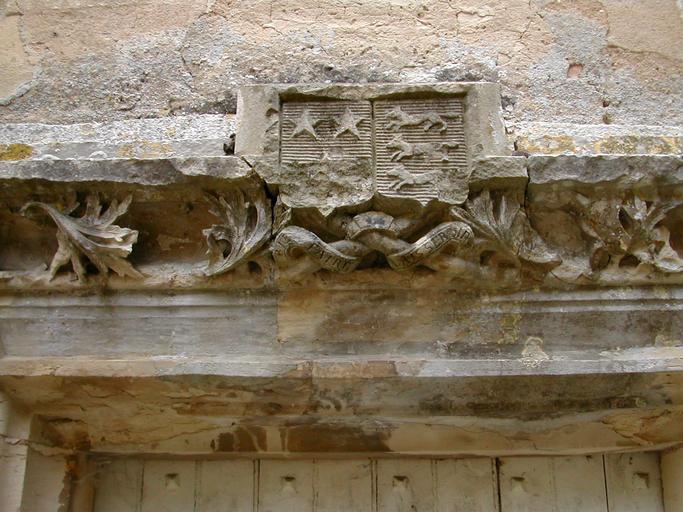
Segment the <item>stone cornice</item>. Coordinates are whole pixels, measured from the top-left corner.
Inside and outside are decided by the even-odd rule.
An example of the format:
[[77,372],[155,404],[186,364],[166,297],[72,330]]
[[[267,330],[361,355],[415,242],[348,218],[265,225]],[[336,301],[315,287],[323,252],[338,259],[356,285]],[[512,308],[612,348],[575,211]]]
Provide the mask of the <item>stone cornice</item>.
[[[506,145],[497,83],[417,84],[274,84],[244,87],[240,95],[237,115],[224,121],[208,116],[217,138],[236,128],[221,149],[237,155],[216,156],[217,140],[196,118],[184,119],[174,140],[167,120],[52,129],[20,125],[0,130],[6,152],[0,164],[0,288],[15,290],[183,289],[400,288],[454,289],[477,293],[505,293],[527,289],[560,289],[678,284],[683,274],[683,216],[683,156],[671,154],[630,155],[512,155]],[[94,142],[118,145],[129,142],[131,136],[170,144],[153,158],[109,158],[110,151],[95,151],[83,158]],[[199,157],[182,144],[194,139],[211,147]],[[56,154],[35,150],[40,134]],[[11,134],[31,151],[12,150]],[[80,277],[74,284],[69,267]],[[70,136],[79,147],[69,147]],[[70,151],[57,151],[66,143]]]
[[[326,286],[351,288],[364,282],[369,286],[399,286],[405,275],[427,287],[462,287],[489,292],[534,287],[558,288],[592,286],[621,286],[681,283],[680,239],[683,157],[675,155],[612,155],[580,156],[565,155],[520,157],[494,156],[474,160],[470,176],[470,197],[462,206],[452,207],[434,202],[417,209],[413,204],[377,197],[362,204],[331,208],[327,215],[281,205],[276,182],[271,184],[239,156],[142,159],[55,159],[0,162],[0,200],[3,229],[0,238],[0,287],[19,290],[25,288],[68,289],[106,286],[116,289],[257,287]],[[131,260],[144,271],[140,279],[94,276],[76,285],[60,272],[51,282],[41,273],[39,261],[50,262],[45,249],[51,245],[55,231],[40,218],[37,223],[21,215],[26,202],[37,201],[63,208],[97,193],[104,204],[130,195],[132,200],[122,224],[145,234],[133,247]],[[410,247],[428,227],[456,220],[472,231],[470,239],[500,260],[492,266],[473,250],[470,241],[449,260],[442,258],[431,267],[413,264],[392,266],[356,260],[356,270],[339,272],[332,267],[306,265],[291,272],[289,258],[269,249],[285,226],[300,226],[320,240],[323,255],[330,236],[367,247],[358,254],[384,250],[381,241],[361,241],[357,234],[335,231],[334,222],[345,223],[362,213],[385,210],[401,232],[389,236],[403,238]],[[253,241],[257,248],[244,257],[232,265],[234,273],[218,278],[207,277],[203,231],[231,220],[213,216],[210,197],[234,198],[237,192],[251,204],[261,196],[265,215],[275,217],[273,236]],[[498,217],[476,219],[478,215],[486,215],[487,208]],[[172,244],[180,244],[185,255],[173,251]],[[310,279],[311,271],[320,278],[325,273],[324,281]],[[39,245],[26,244],[27,240],[43,239]],[[249,260],[254,261],[250,274],[246,268]]]

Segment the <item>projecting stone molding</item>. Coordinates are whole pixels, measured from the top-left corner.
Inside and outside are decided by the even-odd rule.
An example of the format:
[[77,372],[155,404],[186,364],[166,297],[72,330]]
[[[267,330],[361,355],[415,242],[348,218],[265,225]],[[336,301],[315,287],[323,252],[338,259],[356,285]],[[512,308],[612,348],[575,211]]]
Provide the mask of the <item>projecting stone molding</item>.
[[[683,297],[683,155],[656,150],[649,154],[594,154],[607,132],[633,140],[630,130],[566,128],[579,149],[562,155],[551,148],[561,126],[503,126],[498,85],[482,83],[447,84],[289,85],[248,86],[241,91],[237,115],[179,120],[176,140],[169,119],[76,127],[0,126],[0,250],[0,388],[30,413],[19,435],[43,454],[56,450],[71,462],[52,472],[64,486],[63,467],[87,468],[94,453],[206,456],[282,456],[328,452],[347,456],[567,454],[664,449],[680,443]],[[27,474],[40,480],[47,455],[28,464]],[[179,485],[172,472],[164,481]]]
[[[114,288],[198,288],[291,287],[326,274],[341,286],[359,281],[398,284],[409,274],[429,287],[492,291],[681,283],[683,266],[683,158],[679,155],[513,155],[507,148],[496,85],[483,83],[419,85],[271,85],[244,88],[236,121],[235,156],[131,158],[31,158],[0,162],[0,287],[13,289],[106,286]],[[112,205],[101,217],[95,198]],[[189,134],[203,132],[191,124]]]

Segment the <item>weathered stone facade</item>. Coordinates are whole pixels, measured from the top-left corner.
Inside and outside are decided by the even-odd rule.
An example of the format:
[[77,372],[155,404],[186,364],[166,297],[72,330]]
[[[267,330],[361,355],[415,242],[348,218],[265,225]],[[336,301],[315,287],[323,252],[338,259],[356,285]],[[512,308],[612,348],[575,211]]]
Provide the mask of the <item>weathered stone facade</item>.
[[[681,7],[675,2],[404,2],[312,3],[212,2],[60,3],[12,1],[0,3],[0,57],[9,72],[0,78],[0,401],[1,510],[101,512],[164,508],[164,502],[101,501],[119,487],[134,496],[171,492],[169,510],[223,510],[202,501],[204,485],[236,493],[235,510],[335,510],[322,483],[338,470],[364,483],[358,510],[445,510],[447,499],[465,507],[446,483],[485,478],[489,490],[461,510],[542,510],[573,505],[603,511],[607,505],[671,511],[683,507],[680,445],[683,441],[683,168]],[[547,489],[546,472],[559,480],[570,465],[585,476],[541,499],[533,488]],[[255,475],[231,487],[213,479],[224,471]],[[341,456],[354,460],[336,467],[306,460]],[[427,481],[402,458],[409,456],[435,478]],[[300,482],[322,487],[307,499]],[[269,459],[303,459],[285,468]],[[579,486],[598,481],[600,486],[582,494]],[[149,461],[167,457],[175,469]],[[519,456],[536,456],[530,470]]]

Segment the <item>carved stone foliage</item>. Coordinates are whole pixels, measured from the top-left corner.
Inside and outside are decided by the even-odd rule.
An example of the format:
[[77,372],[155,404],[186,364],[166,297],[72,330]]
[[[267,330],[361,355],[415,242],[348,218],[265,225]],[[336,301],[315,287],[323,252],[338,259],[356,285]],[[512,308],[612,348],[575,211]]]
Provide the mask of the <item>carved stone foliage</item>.
[[589,260],[591,270],[596,272],[610,268],[648,266],[658,271],[669,273],[683,271],[683,260],[671,246],[669,230],[662,223],[667,213],[680,204],[676,202],[662,201],[647,201],[635,196],[624,198],[616,197],[596,200],[592,200],[581,194],[576,194],[572,206],[573,212],[583,232],[591,241]]
[[307,228],[292,225],[284,227],[277,235],[272,245],[272,252],[277,264],[289,275],[298,275],[323,269],[343,273],[353,271],[361,265],[369,265],[381,258],[394,270],[401,271],[420,266],[456,274],[461,274],[471,269],[471,265],[458,256],[459,251],[469,246],[473,237],[472,231],[466,224],[456,221],[436,222],[427,215],[422,217],[402,216],[393,216],[380,211],[369,211],[357,214],[336,213],[326,218],[316,214],[302,215]]
[[488,263],[494,266],[512,266],[519,269],[526,268],[542,275],[561,264],[561,258],[550,249],[531,225],[525,211],[517,200],[503,193],[493,194],[487,189],[469,199],[463,207],[454,206],[450,209],[453,217],[469,225],[475,233],[475,247],[480,258],[486,258]]
[[138,232],[134,230],[115,225],[114,222],[127,211],[132,199],[131,195],[120,203],[115,199],[110,202],[108,208],[102,211],[102,205],[97,195],[89,195],[86,200],[85,212],[78,218],[69,215],[80,205],[76,204],[63,213],[53,206],[42,202],[29,202],[21,209],[24,214],[31,208],[40,208],[48,214],[57,226],[58,249],[53,258],[49,268],[50,279],[54,278],[59,269],[70,262],[80,282],[86,282],[87,270],[84,259],[93,264],[101,275],[106,276],[111,268],[117,275],[138,278],[143,276],[125,258],[131,253],[133,245],[137,240]]
[[227,192],[217,193],[207,193],[206,197],[211,205],[210,212],[221,220],[221,224],[216,224],[203,231],[206,238],[207,246],[208,263],[205,272],[208,276],[221,274],[231,270],[254,254],[261,248],[270,237],[271,231],[271,219],[270,204],[262,187],[255,186],[244,189],[238,188]]

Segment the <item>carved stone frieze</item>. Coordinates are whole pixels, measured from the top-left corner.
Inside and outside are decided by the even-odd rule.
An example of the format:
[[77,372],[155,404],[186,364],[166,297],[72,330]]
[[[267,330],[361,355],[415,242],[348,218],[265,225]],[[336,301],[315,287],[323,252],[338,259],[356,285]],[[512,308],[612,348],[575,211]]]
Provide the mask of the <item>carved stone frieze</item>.
[[[486,189],[470,198],[463,207],[454,206],[444,215],[435,210],[427,210],[420,215],[395,216],[379,211],[369,211],[357,214],[337,213],[327,218],[314,215],[299,216],[305,227],[294,225],[286,226],[276,235],[272,248],[276,263],[290,276],[322,269],[343,273],[378,263],[376,255],[382,255],[387,266],[396,271],[402,271],[419,266],[468,279],[496,279],[501,270],[514,269],[517,275],[525,274],[541,281],[548,272],[562,263],[561,257],[550,249],[531,225],[524,209],[518,200],[510,194]],[[326,234],[336,240],[323,241]]]
[[546,242],[563,258],[563,264],[553,271],[561,282],[573,285],[623,285],[679,282],[683,274],[681,236],[683,225],[683,189],[681,185],[681,157],[673,155],[657,156],[618,156],[614,155],[576,156],[532,157],[528,159],[530,182],[527,188],[527,200],[532,218]]
[[[401,271],[420,266],[456,274],[461,274],[473,270],[473,266],[458,256],[459,252],[470,245],[473,237],[472,230],[465,224],[457,221],[431,222],[428,215],[422,218],[406,216],[393,216],[380,211],[368,211],[356,214],[338,213],[326,219],[320,216],[310,215],[306,217],[308,229],[298,226],[286,226],[276,235],[272,247],[272,252],[277,264],[290,276],[313,272],[321,269],[343,273],[353,271],[361,265],[367,266],[376,263],[380,257],[394,270]],[[322,239],[323,233],[331,233],[338,239],[327,242]]]
[[[245,87],[239,98],[234,155],[173,158],[56,158],[0,162],[0,287],[76,288],[84,284],[89,271],[144,279],[108,279],[110,288],[239,287],[298,286],[289,277],[321,273],[310,278],[341,287],[366,281],[374,286],[404,286],[406,273],[430,287],[460,286],[470,291],[659,284],[683,283],[683,161],[681,155],[555,155],[510,156],[500,118],[500,87],[491,83],[445,84],[404,84],[262,85]],[[53,255],[54,230],[18,214],[25,204],[24,212],[43,209],[57,225],[58,251]],[[87,206],[75,211],[55,205],[68,195],[91,196]],[[136,198],[102,211],[96,196]],[[70,262],[79,280],[53,279]],[[48,274],[40,275],[33,270],[53,257]],[[134,230],[113,224],[124,213]],[[135,268],[127,259],[135,242]]]
[[78,202],[63,212],[51,205],[41,202],[29,202],[22,209],[23,214],[34,208],[40,208],[48,214],[57,226],[57,234],[58,248],[49,267],[50,280],[54,278],[59,269],[70,262],[80,282],[86,282],[87,270],[84,259],[93,264],[101,275],[106,276],[111,268],[117,275],[138,278],[143,276],[125,258],[131,253],[133,244],[137,241],[138,231],[118,226],[113,223],[127,211],[132,199],[131,195],[120,203],[115,199],[110,202],[104,213],[98,195],[89,195],[86,200],[85,212],[78,218],[69,215],[78,207]]

